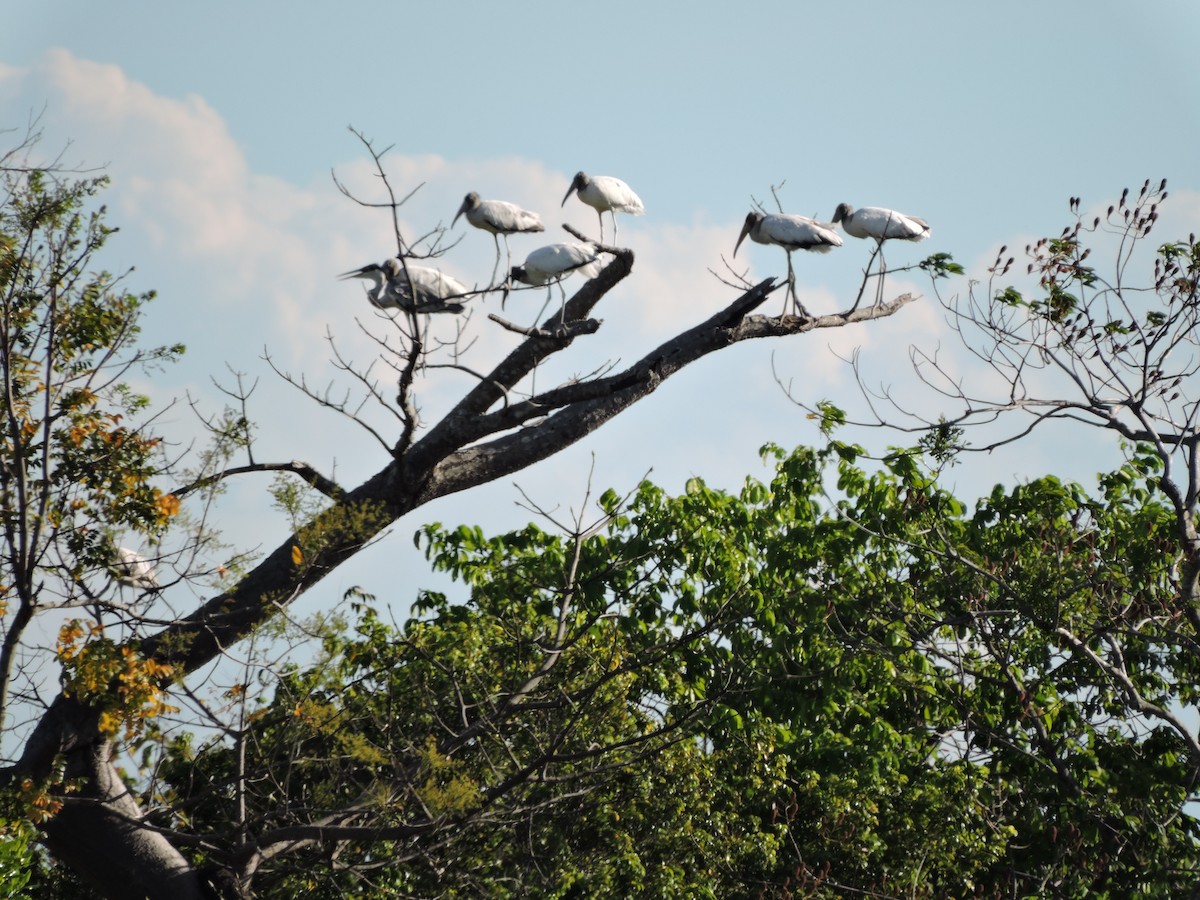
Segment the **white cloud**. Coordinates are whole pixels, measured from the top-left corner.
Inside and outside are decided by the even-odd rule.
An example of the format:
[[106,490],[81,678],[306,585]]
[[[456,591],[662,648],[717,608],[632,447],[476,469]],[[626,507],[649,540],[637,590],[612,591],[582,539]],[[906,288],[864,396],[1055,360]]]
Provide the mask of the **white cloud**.
[[[199,97],[169,98],[133,81],[117,66],[95,64],[58,49],[27,70],[0,70],[0,90],[35,107],[48,102],[47,124],[72,139],[79,154],[110,161],[112,220],[123,228],[121,249],[162,297],[149,313],[162,340],[189,339],[191,361],[175,385],[224,403],[206,382],[208,373],[221,375],[224,362],[264,378],[255,399],[263,419],[261,455],[302,453],[318,464],[334,458],[350,481],[378,466],[384,457],[375,442],[280,383],[257,360],[265,345],[282,368],[306,375],[314,386],[356,387],[329,367],[326,331],[331,329],[343,354],[358,363],[380,357],[380,347],[357,329],[355,317],[384,335],[357,282],[338,283],[334,274],[388,256],[396,250],[389,211],[355,204],[339,193],[324,170],[302,185],[254,170],[220,115]],[[944,330],[935,302],[924,298],[886,322],[819,333],[788,341],[761,341],[701,362],[645,403],[662,432],[653,443],[626,444],[642,413],[605,428],[588,444],[641,474],[648,465],[672,458],[696,474],[720,477],[703,467],[721,464],[740,474],[753,462],[743,447],[786,436],[803,417],[784,397],[775,375],[801,385],[810,402],[851,386],[851,370],[842,360],[860,347],[867,373],[891,380],[907,362],[906,345]],[[620,239],[637,253],[633,274],[601,302],[603,327],[539,373],[539,386],[619,361],[625,364],[730,303],[738,293],[708,271],[724,272],[725,259],[744,267],[750,280],[786,273],[783,255],[772,248],[750,248],[733,261],[731,255],[741,221],[662,223],[652,207],[644,217],[621,216]],[[514,263],[543,243],[570,239],[560,226],[567,221],[588,235],[598,230],[593,211],[573,198],[561,204],[572,175],[521,157],[452,160],[434,153],[404,154],[392,150],[383,158],[391,185],[400,197],[419,187],[398,214],[407,239],[449,223],[467,191],[514,202],[541,213],[547,232],[510,238]],[[796,254],[801,300],[817,313],[845,307],[869,252],[860,241],[826,256]],[[461,221],[446,237],[460,242],[436,264],[470,284],[486,284],[495,263],[492,238]],[[485,318],[498,305],[495,297],[473,302],[471,368],[484,371],[518,342]],[[338,178],[364,203],[383,203],[386,193],[365,151],[345,162],[331,161]],[[423,384],[422,411],[432,420],[469,384],[462,372],[441,372]],[[737,410],[737,437],[704,424],[721,408]],[[514,319],[538,302],[533,293],[508,303]],[[381,410],[367,414],[380,428],[396,430],[390,413]],[[898,279],[889,284],[889,294],[922,288]],[[784,300],[777,292],[760,311],[773,315]],[[455,325],[448,316],[434,323],[444,336]]]

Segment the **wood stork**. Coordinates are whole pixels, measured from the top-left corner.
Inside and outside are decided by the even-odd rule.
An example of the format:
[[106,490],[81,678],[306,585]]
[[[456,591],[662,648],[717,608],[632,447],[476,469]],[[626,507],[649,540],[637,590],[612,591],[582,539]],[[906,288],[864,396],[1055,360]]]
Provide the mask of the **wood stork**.
[[874,207],[867,207],[856,210],[847,203],[842,203],[837,206],[832,220],[834,224],[841,223],[843,229],[847,234],[859,238],[871,238],[880,242],[893,239],[907,240],[915,242],[923,240],[931,234],[931,228],[925,220],[889,209]]
[[519,233],[541,232],[545,230],[544,225],[537,214],[526,210],[510,202],[498,200],[481,200],[479,194],[473,191],[466,195],[452,222],[452,227],[465,212],[468,221],[473,227],[492,233],[496,248],[496,259],[492,279],[494,284],[500,256],[498,235],[504,235],[506,255],[511,264],[511,254],[507,240],[508,234]]
[[[511,267],[509,283],[514,281],[533,286],[548,285],[546,301],[535,320],[539,321],[551,298],[553,284],[558,283],[562,297],[563,307],[560,313],[560,321],[565,310],[565,293],[561,283],[564,279],[577,272],[588,279],[596,277],[603,267],[599,252],[594,246],[574,243],[556,243],[536,249],[527,256],[523,265]],[[507,298],[507,289],[502,299],[502,309]]]
[[616,241],[617,229],[616,212],[619,211],[641,216],[644,212],[644,206],[641,200],[625,182],[617,178],[609,176],[589,176],[581,170],[575,176],[560,205],[565,206],[566,200],[576,191],[580,200],[596,210],[600,224],[600,238],[603,242],[603,212],[609,211],[612,216],[614,229],[613,242]]
[[866,207],[855,210],[849,203],[840,203],[834,212],[833,224],[840,223],[847,234],[862,239],[873,239],[877,244],[867,265],[864,282],[869,274],[875,255],[879,256],[879,279],[877,287],[876,304],[882,302],[884,284],[883,279],[886,269],[882,248],[885,241],[892,240],[922,241],[930,235],[932,229],[925,220],[889,209],[876,207]]
[[470,294],[470,289],[456,279],[435,269],[410,263],[406,265],[401,259],[393,257],[380,264],[373,263],[338,275],[339,279],[360,278],[373,282],[367,293],[369,301],[379,309],[397,308],[416,313],[461,313],[464,308],[462,304],[448,301]]
[[804,311],[795,294],[795,282],[791,256],[792,251],[801,249],[813,252],[826,253],[836,247],[842,246],[843,242],[832,226],[803,216],[782,214],[765,214],[759,211],[751,211],[746,217],[735,247],[734,257],[743,240],[748,236],[755,242],[783,247],[787,251],[789,295],[799,311]]
[[145,590],[151,590],[159,588],[160,584],[153,567],[147,559],[132,549],[123,546],[116,549],[110,569],[113,575],[118,582],[124,585]]
[[826,253],[835,247],[843,246],[843,242],[831,226],[803,216],[780,214],[767,214],[757,211],[751,211],[746,218],[734,250],[734,256],[747,235],[756,243],[781,246],[789,252],[798,249]]

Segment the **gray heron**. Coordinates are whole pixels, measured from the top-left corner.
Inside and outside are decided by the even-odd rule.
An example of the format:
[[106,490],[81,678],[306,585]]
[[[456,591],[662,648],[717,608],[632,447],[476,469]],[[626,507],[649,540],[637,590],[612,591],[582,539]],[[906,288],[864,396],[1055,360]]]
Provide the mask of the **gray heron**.
[[360,278],[372,281],[366,295],[374,306],[383,310],[394,308],[416,313],[460,313],[464,310],[463,304],[449,301],[469,295],[471,290],[456,279],[436,269],[404,262],[400,259],[393,257],[380,264],[374,263],[340,274],[339,279]]

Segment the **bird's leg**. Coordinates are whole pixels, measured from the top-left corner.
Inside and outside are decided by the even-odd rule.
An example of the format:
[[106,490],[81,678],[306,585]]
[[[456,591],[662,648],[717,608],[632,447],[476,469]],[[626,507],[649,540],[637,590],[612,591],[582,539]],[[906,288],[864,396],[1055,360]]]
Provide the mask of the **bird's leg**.
[[[495,246],[496,253],[493,270],[491,277],[490,284],[495,285],[498,271],[500,262],[500,256],[499,239],[497,234],[493,233],[493,237]],[[507,238],[505,238],[506,248],[507,250]]]
[[[852,312],[857,309],[861,301],[866,288],[867,284],[871,277],[872,267],[876,257],[880,252],[881,245],[877,241],[877,245],[874,249],[866,267],[864,269],[864,276],[859,291],[853,304],[849,311]],[[879,295],[877,286],[876,293],[877,300]]]
[[[600,243],[604,243],[603,230],[603,214],[601,210],[597,210],[597,214],[599,223],[600,233]],[[615,243],[615,237],[614,239],[614,245]],[[614,224],[615,226],[615,219]]]
[[789,303],[790,302],[794,309],[799,307],[799,303],[795,291],[795,277],[792,262],[791,250],[786,251],[788,268],[788,289],[785,298],[784,307],[781,313],[781,317],[786,314]]
[[879,307],[883,303],[884,287],[884,282],[886,270],[886,263],[882,249],[883,245],[883,240],[877,241],[877,250],[879,257],[879,265],[878,280],[876,293],[875,308]]
[[409,325],[409,330],[405,336],[409,336],[410,346],[408,353],[410,358],[415,357],[414,367],[420,369],[427,365],[428,349],[428,333],[431,320],[431,316],[427,314],[421,314],[414,308],[404,311],[407,317]]
[[618,231],[617,220],[615,210],[610,210],[610,214],[612,218],[613,222],[613,237],[612,242],[615,247],[617,244],[617,229]]
[[[553,283],[547,285],[547,296],[535,320],[534,329],[538,331],[542,331],[542,317],[552,298]],[[537,364],[535,363],[530,374],[530,389],[529,398],[535,397],[537,392],[536,387]]]
[[563,278],[559,278],[557,283],[560,291],[560,325],[565,328],[565,290],[563,287]]
[[551,284],[547,286],[547,297],[535,319],[534,328],[536,329],[540,329],[542,324],[542,317],[552,298],[552,291],[553,285]]

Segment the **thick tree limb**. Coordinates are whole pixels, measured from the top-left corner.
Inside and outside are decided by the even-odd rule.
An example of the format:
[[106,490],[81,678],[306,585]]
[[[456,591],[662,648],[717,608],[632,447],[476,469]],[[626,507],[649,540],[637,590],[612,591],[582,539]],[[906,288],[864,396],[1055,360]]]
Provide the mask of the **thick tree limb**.
[[[70,757],[65,777],[81,779],[84,786],[81,795],[70,797],[56,816],[43,825],[47,845],[57,858],[70,865],[78,872],[87,874],[94,886],[108,896],[147,897],[157,900],[203,900],[207,895],[189,861],[161,834],[153,830],[139,827],[140,809],[111,761],[112,744],[107,741],[95,741]],[[106,860],[106,865],[95,865],[96,858]]]

